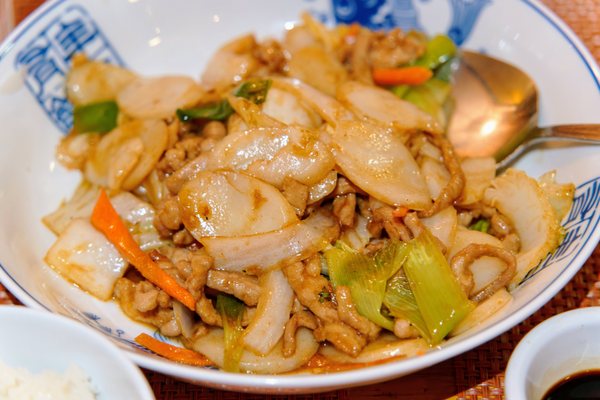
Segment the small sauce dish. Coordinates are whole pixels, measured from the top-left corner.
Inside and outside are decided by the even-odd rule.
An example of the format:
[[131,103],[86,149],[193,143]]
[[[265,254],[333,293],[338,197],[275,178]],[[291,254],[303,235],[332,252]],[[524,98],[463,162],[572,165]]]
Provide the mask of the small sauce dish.
[[590,307],[568,311],[554,316],[538,325],[523,338],[517,346],[511,356],[506,370],[505,381],[505,395],[508,400],[542,400],[549,390],[564,379],[588,371],[600,371],[600,307]]

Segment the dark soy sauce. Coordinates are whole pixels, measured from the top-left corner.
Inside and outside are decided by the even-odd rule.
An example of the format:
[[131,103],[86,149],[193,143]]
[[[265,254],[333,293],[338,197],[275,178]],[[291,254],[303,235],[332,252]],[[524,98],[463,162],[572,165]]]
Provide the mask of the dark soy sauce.
[[569,376],[561,380],[551,387],[544,396],[542,400],[567,400],[600,399],[600,370],[587,370]]

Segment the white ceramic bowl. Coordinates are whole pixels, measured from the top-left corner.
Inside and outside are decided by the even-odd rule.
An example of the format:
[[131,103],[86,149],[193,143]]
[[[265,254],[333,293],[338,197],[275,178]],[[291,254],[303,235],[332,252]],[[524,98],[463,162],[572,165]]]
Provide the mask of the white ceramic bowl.
[[127,319],[115,304],[98,301],[65,282],[41,261],[54,237],[40,222],[41,217],[56,208],[62,199],[69,197],[80,178],[78,174],[66,171],[54,159],[55,146],[70,124],[70,110],[65,100],[63,86],[69,56],[75,51],[85,51],[89,56],[125,65],[141,74],[184,74],[198,77],[208,57],[224,42],[243,33],[254,32],[260,37],[279,35],[306,9],[328,23],[357,21],[384,28],[397,24],[405,28],[417,27],[430,34],[448,32],[466,48],[485,52],[518,65],[534,78],[540,90],[541,124],[598,122],[600,117],[600,71],[587,50],[566,26],[536,0],[470,1],[442,0],[419,1],[403,0],[296,0],[292,1],[256,0],[250,5],[242,0],[218,1],[105,0],[101,2],[80,0],[57,0],[47,2],[22,23],[6,40],[0,49],[0,119],[2,126],[0,143],[0,280],[26,305],[72,316],[99,330],[117,342],[141,366],[205,385],[236,390],[263,392],[313,392],[372,383],[408,374],[465,352],[509,329],[536,311],[567,283],[589,256],[599,239],[600,199],[600,154],[597,147],[576,147],[536,150],[520,160],[518,165],[534,177],[556,168],[558,180],[574,182],[578,186],[574,209],[564,222],[566,237],[562,245],[535,275],[514,292],[514,301],[489,321],[423,356],[360,370],[314,376],[285,375],[281,376],[239,375],[175,364],[142,351],[131,341],[137,334],[148,329]]
[[24,368],[33,374],[38,374],[44,371],[52,371],[62,375],[71,365],[78,367],[90,380],[90,386],[97,395],[97,400],[127,399],[134,400],[147,400],[154,399],[153,393],[145,377],[137,366],[105,336],[94,330],[66,317],[47,312],[19,306],[0,306],[0,360],[12,368]]
[[590,307],[565,312],[555,316],[539,324],[522,339],[512,354],[507,367],[505,378],[505,392],[507,400],[534,400],[541,399],[553,385],[570,375],[587,370],[600,370],[600,341],[597,336],[600,331],[600,307]]

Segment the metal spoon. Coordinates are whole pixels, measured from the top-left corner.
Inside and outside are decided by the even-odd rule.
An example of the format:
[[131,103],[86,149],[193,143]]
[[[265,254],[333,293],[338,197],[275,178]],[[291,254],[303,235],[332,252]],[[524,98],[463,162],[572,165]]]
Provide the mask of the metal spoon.
[[447,134],[454,146],[458,155],[475,157],[482,156],[494,156],[498,162],[497,169],[501,170],[505,168],[533,146],[546,141],[566,141],[593,144],[600,144],[600,124],[560,125],[541,128],[537,126],[537,89],[532,79],[522,71],[511,65],[485,55],[468,51],[462,51],[457,70],[454,74],[453,92],[455,103]]

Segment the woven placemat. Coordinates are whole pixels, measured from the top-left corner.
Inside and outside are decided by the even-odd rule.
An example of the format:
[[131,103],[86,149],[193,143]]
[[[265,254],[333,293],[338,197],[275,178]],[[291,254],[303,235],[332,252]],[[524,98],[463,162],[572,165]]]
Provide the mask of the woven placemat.
[[457,399],[473,400],[478,399],[503,399],[504,371],[512,351],[521,338],[542,321],[559,313],[584,306],[600,306],[600,291],[592,289],[600,287],[600,282],[596,281],[600,278],[600,246],[598,246],[590,258],[576,275],[555,297],[532,316],[506,333],[472,351],[463,354],[453,359],[453,365],[456,371],[455,380],[459,392]]
[[600,63],[600,0],[545,0],[541,1],[546,5],[562,19],[572,29],[588,48],[596,60]]

